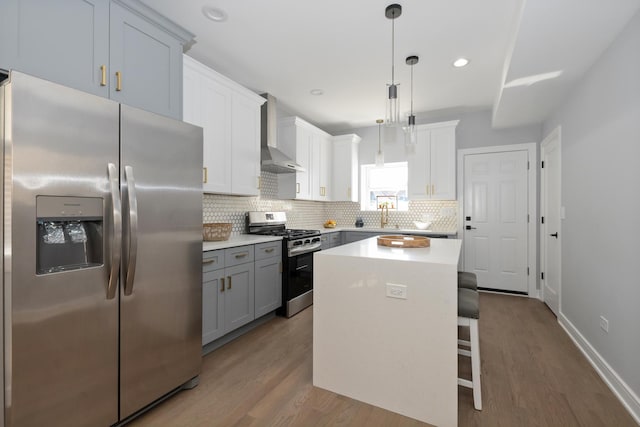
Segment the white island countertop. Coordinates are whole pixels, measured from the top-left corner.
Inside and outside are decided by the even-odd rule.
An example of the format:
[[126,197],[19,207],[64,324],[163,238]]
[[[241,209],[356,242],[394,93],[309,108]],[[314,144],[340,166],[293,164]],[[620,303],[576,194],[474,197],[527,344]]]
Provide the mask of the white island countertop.
[[390,227],[383,228],[365,227],[347,227],[325,228],[321,226],[316,228],[323,234],[333,232],[348,231],[352,231],[374,233],[379,233],[388,235],[401,234],[412,234],[424,236],[444,236],[453,237],[457,235],[457,230],[424,230],[403,228],[405,229]]
[[313,385],[440,427],[457,426],[457,267],[462,241],[455,239],[432,239],[428,248],[402,248],[378,246],[376,237],[314,253],[313,358]]

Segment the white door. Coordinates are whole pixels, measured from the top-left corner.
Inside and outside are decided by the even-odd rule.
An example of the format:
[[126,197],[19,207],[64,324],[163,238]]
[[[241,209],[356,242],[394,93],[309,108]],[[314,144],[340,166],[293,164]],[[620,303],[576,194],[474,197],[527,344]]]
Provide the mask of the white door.
[[541,226],[542,260],[542,272],[543,276],[542,283],[544,300],[554,314],[558,315],[560,306],[561,258],[560,214],[561,194],[561,164],[560,135],[559,131],[554,131],[543,142],[541,146],[541,154],[543,165],[541,179],[541,201],[542,207],[541,212],[544,222]]
[[516,151],[476,154],[468,154],[464,156],[464,205],[463,209],[464,241],[464,270],[476,273],[479,287],[500,290],[528,293],[527,271],[528,247],[528,180],[527,164],[528,160],[528,151]]

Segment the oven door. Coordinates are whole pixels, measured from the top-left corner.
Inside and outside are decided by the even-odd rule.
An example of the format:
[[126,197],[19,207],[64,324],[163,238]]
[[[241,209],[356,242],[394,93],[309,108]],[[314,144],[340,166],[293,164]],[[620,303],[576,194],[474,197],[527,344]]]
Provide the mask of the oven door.
[[315,251],[306,253],[289,257],[287,260],[286,276],[284,282],[283,296],[285,300],[283,305],[286,310],[286,316],[290,317],[313,303],[313,255]]

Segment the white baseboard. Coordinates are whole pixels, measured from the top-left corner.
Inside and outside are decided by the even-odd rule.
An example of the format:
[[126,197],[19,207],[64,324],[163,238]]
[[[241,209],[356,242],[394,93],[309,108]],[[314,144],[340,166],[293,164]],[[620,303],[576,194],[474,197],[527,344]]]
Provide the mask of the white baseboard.
[[635,393],[612,368],[606,361],[567,318],[561,312],[558,317],[558,321],[561,326],[585,356],[603,380],[608,386],[638,424],[640,425],[640,398]]

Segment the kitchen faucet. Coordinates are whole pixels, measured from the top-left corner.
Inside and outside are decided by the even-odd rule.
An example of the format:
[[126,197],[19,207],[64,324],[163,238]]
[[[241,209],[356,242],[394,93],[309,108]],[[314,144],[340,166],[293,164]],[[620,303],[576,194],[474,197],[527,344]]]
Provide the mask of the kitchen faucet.
[[[381,228],[384,228],[385,225],[388,224],[389,218],[388,203],[387,205],[386,203],[382,205],[381,212]],[[385,212],[386,210],[386,214]]]

